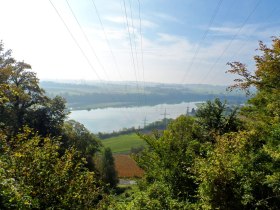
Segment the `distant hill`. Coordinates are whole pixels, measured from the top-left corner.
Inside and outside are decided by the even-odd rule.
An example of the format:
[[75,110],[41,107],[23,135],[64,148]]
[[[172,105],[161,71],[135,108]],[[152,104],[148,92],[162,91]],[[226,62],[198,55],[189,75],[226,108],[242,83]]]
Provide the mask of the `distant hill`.
[[89,109],[109,107],[137,106],[154,105],[165,103],[171,104],[184,102],[212,100],[217,97],[221,98],[222,100],[226,100],[230,103],[239,104],[243,103],[247,100],[244,94],[240,92],[226,92],[226,86],[221,86],[198,84],[183,84],[185,85],[173,84],[147,83],[139,83],[138,85],[134,82],[109,82],[105,83],[99,82],[86,82],[66,83],[58,82],[44,81],[40,83],[41,87],[45,89],[47,94],[50,96],[60,95],[66,99],[68,107],[72,109]]

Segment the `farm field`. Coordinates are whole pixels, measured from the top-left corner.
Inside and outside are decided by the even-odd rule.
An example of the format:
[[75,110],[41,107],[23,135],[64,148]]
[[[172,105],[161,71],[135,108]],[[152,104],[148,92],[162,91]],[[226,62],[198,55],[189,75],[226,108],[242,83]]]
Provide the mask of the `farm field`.
[[139,178],[143,176],[144,172],[129,155],[120,154],[116,154],[115,156],[114,154],[115,165],[117,173],[118,173],[118,177],[123,178]]
[[146,143],[136,134],[134,132],[133,134],[121,135],[116,137],[112,137],[107,139],[102,140],[104,147],[108,147],[111,148],[112,152],[115,153],[121,154],[125,154],[129,153],[132,147],[136,147],[145,146]]

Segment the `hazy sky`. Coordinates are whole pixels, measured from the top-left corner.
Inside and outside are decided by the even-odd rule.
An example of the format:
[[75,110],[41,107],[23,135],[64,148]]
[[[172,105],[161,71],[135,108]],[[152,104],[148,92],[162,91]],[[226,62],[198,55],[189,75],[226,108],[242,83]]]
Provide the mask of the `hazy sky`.
[[[274,0],[117,0],[67,0],[34,0],[0,0],[0,38],[4,43],[6,48],[12,49],[15,58],[29,63],[40,79],[52,79],[97,80],[118,81],[122,80],[176,83],[194,83],[229,84],[234,77],[224,73],[228,68],[225,63],[236,60],[245,62],[254,70],[252,56],[257,53],[258,40],[262,40],[269,44],[272,36],[280,36],[280,0]],[[140,20],[139,15],[139,1],[140,5]],[[68,28],[64,25],[63,20]]]

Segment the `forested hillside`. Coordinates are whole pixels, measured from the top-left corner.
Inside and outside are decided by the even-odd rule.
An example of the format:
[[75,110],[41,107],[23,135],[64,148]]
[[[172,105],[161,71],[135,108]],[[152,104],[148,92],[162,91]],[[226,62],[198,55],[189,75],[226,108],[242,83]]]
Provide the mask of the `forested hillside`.
[[232,104],[241,104],[245,102],[246,98],[244,93],[239,91],[230,92],[226,91],[227,87],[225,86],[203,85],[184,85],[168,84],[146,83],[140,84],[138,88],[135,83],[129,82],[106,82],[89,82],[82,84],[81,82],[75,83],[61,83],[44,81],[39,84],[46,90],[47,95],[51,97],[58,95],[66,99],[68,107],[72,109],[87,109],[109,107],[136,106],[156,105],[164,103],[171,104],[184,102],[212,100],[218,97],[222,100],[226,100]]
[[[280,37],[274,37],[271,48],[260,41],[259,48],[260,54],[254,57],[257,71],[252,72],[247,69],[246,65],[238,62],[229,63],[229,72],[237,76],[235,83],[230,89],[240,89],[250,95],[250,87],[256,88],[256,92],[240,110],[236,109],[228,112],[222,98],[208,101],[198,109],[195,116],[181,116],[171,122],[166,130],[139,135],[147,143],[147,148],[133,157],[145,173],[135,189],[131,192],[119,195],[113,157],[110,149],[103,150],[101,142],[80,123],[66,120],[67,112],[64,98],[58,97],[49,97],[41,87],[35,73],[30,70],[31,66],[23,62],[16,61],[12,56],[10,51],[6,51],[0,42],[0,209],[152,209],[275,209],[279,209],[280,203],[280,59]],[[96,167],[95,160],[96,155],[101,160],[100,167]]]

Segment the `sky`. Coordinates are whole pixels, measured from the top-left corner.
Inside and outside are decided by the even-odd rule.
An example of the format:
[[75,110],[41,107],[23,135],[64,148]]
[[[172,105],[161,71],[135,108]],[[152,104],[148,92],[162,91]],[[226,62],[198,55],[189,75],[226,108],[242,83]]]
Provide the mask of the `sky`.
[[33,70],[41,80],[68,80],[87,81],[85,80],[152,82],[184,84],[205,84],[226,85],[231,84],[235,76],[224,73],[228,70],[227,62],[238,61],[245,63],[252,72],[255,68],[253,56],[259,53],[257,49],[259,40],[263,40],[266,44],[271,45],[271,36],[279,36],[280,28],[280,0],[23,0],[0,0],[0,38],[3,42],[6,49],[12,49],[14,57],[18,60],[31,64]]

